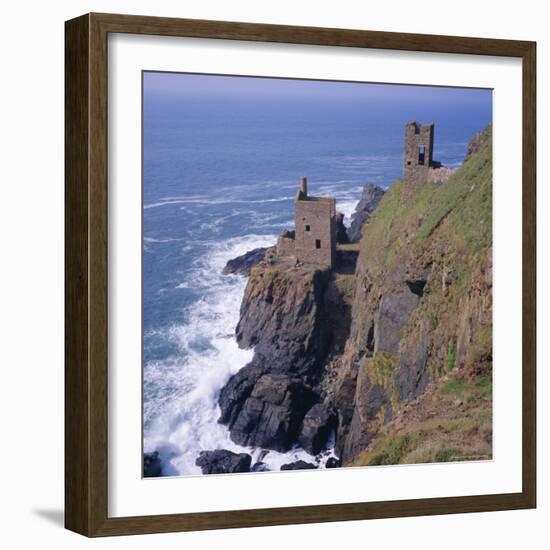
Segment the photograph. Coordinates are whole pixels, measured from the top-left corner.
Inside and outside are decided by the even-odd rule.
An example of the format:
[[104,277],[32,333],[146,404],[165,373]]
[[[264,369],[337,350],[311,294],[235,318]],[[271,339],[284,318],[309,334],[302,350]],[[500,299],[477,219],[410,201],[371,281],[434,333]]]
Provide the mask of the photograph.
[[486,89],[143,71],[142,76],[142,177],[143,477],[280,471],[492,460],[492,89]]
[[209,550],[336,550],[348,541],[401,550],[538,550],[549,537],[550,475],[540,475],[550,456],[550,406],[542,406],[550,378],[539,374],[550,361],[550,291],[544,292],[550,269],[550,192],[543,186],[549,137],[550,37],[542,3],[529,0],[512,11],[501,3],[466,0],[453,5],[427,0],[421,6],[402,0],[376,5],[346,0],[336,3],[238,0],[42,2],[24,0],[4,5],[5,84],[2,88],[3,184],[3,357],[3,524],[0,546],[7,549],[106,550],[174,549]]

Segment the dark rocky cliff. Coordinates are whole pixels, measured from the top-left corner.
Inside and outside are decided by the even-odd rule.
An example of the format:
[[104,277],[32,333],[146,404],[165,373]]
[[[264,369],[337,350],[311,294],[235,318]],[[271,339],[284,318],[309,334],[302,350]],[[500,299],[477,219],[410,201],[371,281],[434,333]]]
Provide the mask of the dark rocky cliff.
[[239,346],[245,348],[254,347],[256,356],[253,362],[263,368],[303,377],[306,382],[317,381],[319,363],[325,357],[327,336],[322,303],[330,272],[311,269],[291,267],[285,264],[278,266],[272,266],[261,264],[252,270],[241,305],[240,320],[236,329],[236,335]]
[[[492,361],[491,136],[489,131],[477,136],[469,149],[468,162],[442,184],[427,182],[404,202],[400,181],[391,186],[365,224],[355,273],[331,272],[264,261],[252,269],[242,304],[236,339],[241,347],[254,347],[254,360],[230,379],[220,394],[221,422],[228,425],[232,439],[238,443],[285,451],[296,442],[314,454],[322,448],[330,431],[336,428],[337,452],[344,465],[451,460],[470,447],[479,455],[490,456],[491,373]],[[465,433],[460,448],[432,435],[433,423],[425,425],[414,438],[407,431],[401,454],[388,452],[396,443],[387,430],[413,426],[405,418],[411,404],[431,394],[430,408],[418,405],[416,418],[436,419],[449,411],[438,410],[436,404],[457,402],[451,388],[471,388],[468,410],[478,431],[476,438]],[[437,394],[444,384],[450,384],[451,393]],[[463,419],[468,412],[456,405]]]
[[[330,272],[312,269],[294,268],[285,264],[275,266],[262,262],[252,269],[241,307],[241,318],[236,330],[238,345],[245,348],[255,347],[254,360],[231,378],[220,394],[221,422],[229,426],[232,439],[237,443],[285,451],[301,436],[303,440],[317,437],[316,431],[311,429],[311,421],[306,434],[300,434],[304,417],[320,399],[318,387],[323,371],[323,364],[330,347],[329,325],[327,321],[324,298],[329,282]],[[328,416],[322,424],[333,421]],[[321,417],[317,409],[316,417]]]
[[249,276],[252,268],[265,258],[268,251],[273,249],[265,248],[256,248],[228,261],[221,274],[227,275],[232,274],[236,275]]

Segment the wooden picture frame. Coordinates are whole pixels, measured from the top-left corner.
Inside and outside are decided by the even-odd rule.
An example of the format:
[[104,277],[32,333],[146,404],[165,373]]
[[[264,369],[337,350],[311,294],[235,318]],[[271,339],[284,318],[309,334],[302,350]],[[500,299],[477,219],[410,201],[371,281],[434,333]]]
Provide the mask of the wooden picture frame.
[[[535,42],[350,30],[102,14],[88,14],[66,22],[65,33],[66,122],[65,199],[66,272],[65,439],[65,528],[88,536],[102,536],[368,519],[532,508],[536,506],[536,145],[536,46]],[[109,33],[121,33],[349,47],[513,57],[521,59],[523,75],[523,182],[523,295],[522,404],[523,410],[522,491],[517,493],[279,508],[131,517],[108,517],[108,418],[107,395],[108,364],[107,341],[108,305],[107,126],[107,38]]]

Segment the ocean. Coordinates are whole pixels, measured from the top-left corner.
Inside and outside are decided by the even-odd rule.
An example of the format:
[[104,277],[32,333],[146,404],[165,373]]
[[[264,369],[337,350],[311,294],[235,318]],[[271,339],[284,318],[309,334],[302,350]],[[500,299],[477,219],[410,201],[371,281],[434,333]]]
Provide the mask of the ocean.
[[145,452],[160,451],[164,475],[196,475],[202,472],[194,463],[200,451],[220,448],[251,453],[273,469],[297,459],[313,460],[298,447],[285,454],[239,447],[230,440],[227,428],[218,423],[217,396],[229,377],[251,360],[254,350],[239,350],[234,335],[246,279],[221,273],[227,261],[254,248],[273,245],[280,231],[293,227],[293,200],[302,174],[308,177],[309,194],[334,196],[348,223],[364,184],[371,182],[386,188],[401,175],[404,124],[412,120],[435,123],[434,158],[449,166],[461,165],[468,140],[491,121],[491,91],[460,93],[453,90],[426,88],[400,86],[401,93],[369,95],[357,83],[350,94],[324,93],[323,84],[307,93],[292,93],[293,80],[284,94],[269,93],[269,82],[262,78],[262,93],[251,94],[250,79],[232,79],[244,82],[242,95],[236,85],[224,94],[224,77],[210,78],[207,92],[192,85],[187,88],[184,74],[176,85],[157,86],[163,75],[155,75],[156,82],[144,80],[143,131],[143,427]]

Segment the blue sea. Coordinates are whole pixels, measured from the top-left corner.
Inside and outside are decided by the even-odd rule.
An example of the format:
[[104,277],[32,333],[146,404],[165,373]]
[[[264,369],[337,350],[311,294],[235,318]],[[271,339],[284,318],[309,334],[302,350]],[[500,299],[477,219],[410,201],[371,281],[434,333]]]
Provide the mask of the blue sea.
[[[302,175],[307,176],[310,194],[337,197],[337,208],[349,218],[361,194],[362,186],[369,182],[386,187],[401,176],[404,124],[412,120],[435,123],[434,158],[449,166],[460,166],[469,138],[491,121],[491,91],[347,84],[151,73],[144,77],[143,112],[143,273],[144,451],[160,450],[165,475],[201,474],[194,462],[200,451],[221,448],[243,451],[229,439],[227,428],[218,424],[217,395],[228,379],[252,358],[253,350],[240,350],[233,337],[246,280],[238,276],[220,274],[227,261],[256,247],[273,245],[279,232],[293,226],[293,199]],[[285,454],[270,452],[261,458],[274,469],[295,459],[313,460],[298,447]],[[244,449],[259,458],[262,449]]]

